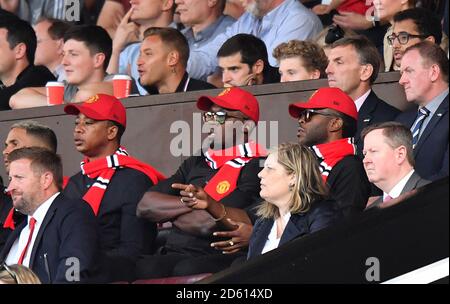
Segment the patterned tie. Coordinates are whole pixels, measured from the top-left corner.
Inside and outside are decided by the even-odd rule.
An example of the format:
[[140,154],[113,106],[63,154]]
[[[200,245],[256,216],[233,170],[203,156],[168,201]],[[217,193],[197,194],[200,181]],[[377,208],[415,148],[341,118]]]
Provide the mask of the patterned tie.
[[28,239],[26,245],[21,254],[18,263],[20,265],[22,265],[28,249],[29,245],[30,245],[34,230],[36,221],[33,217],[31,217],[29,223],[29,230],[30,230]]
[[423,124],[423,123],[430,113],[430,111],[426,108],[424,107],[419,109],[416,120],[415,121],[411,128],[413,139],[412,144],[413,142],[413,147],[414,149],[419,139],[419,136],[421,128]]

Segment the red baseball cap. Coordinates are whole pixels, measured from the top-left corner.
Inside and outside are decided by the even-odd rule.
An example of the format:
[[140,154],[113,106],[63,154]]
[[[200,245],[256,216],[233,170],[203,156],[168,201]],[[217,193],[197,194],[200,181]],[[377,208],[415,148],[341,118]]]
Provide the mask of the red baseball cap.
[[299,118],[301,113],[306,109],[316,109],[327,108],[332,109],[358,120],[358,113],[354,102],[351,97],[350,97],[339,88],[321,88],[316,91],[306,102],[300,102],[294,103],[289,105],[289,112],[291,116],[295,118]]
[[98,94],[91,97],[87,100],[81,104],[69,104],[64,107],[64,111],[68,114],[73,115],[77,115],[81,113],[92,119],[101,121],[108,120],[116,122],[126,128],[126,111],[124,107],[120,101],[115,97],[110,95],[102,94]]
[[256,123],[258,123],[259,119],[259,105],[257,99],[250,93],[240,88],[236,87],[233,87],[224,89],[217,97],[207,96],[202,96],[198,99],[197,103],[197,107],[201,110],[205,111],[209,111],[213,103],[223,108],[231,110],[237,110],[244,114]]

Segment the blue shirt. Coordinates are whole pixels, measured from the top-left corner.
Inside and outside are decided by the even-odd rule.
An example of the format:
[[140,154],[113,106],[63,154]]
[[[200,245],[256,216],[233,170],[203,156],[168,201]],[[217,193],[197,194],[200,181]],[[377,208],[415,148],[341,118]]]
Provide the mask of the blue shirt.
[[208,48],[197,49],[191,51],[187,69],[192,78],[202,79],[214,72],[218,65],[216,56],[218,51],[225,41],[235,35],[241,33],[253,34],[264,41],[267,47],[269,54],[269,61],[272,66],[277,66],[276,59],[272,57],[272,52],[275,47],[284,42],[294,39],[305,40],[314,38],[322,29],[322,25],[318,17],[297,0],[286,0],[263,17],[257,17],[247,12],[242,15],[232,26],[228,27],[226,31],[218,36],[212,42],[208,44]]

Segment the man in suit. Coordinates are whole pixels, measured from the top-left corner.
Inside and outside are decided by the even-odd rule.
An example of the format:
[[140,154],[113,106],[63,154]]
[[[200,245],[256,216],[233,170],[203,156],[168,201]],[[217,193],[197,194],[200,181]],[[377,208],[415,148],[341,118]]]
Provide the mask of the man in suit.
[[32,147],[17,149],[9,154],[8,159],[10,163],[8,191],[11,193],[14,207],[27,216],[27,220],[22,223],[10,236],[0,256],[0,260],[9,265],[18,264],[26,266],[33,270],[43,283],[63,283],[90,282],[95,278],[99,255],[99,247],[98,232],[94,214],[87,204],[79,200],[70,200],[60,193],[62,186],[62,165],[60,156],[44,148]]
[[372,203],[370,206],[378,206],[405,193],[429,183],[429,181],[422,179],[418,173],[414,170],[414,161],[412,143],[412,135],[409,129],[400,123],[396,122],[384,122],[386,123],[375,124],[363,129],[362,136],[364,143],[364,148],[363,152],[364,156],[363,162],[369,181],[373,183],[383,191],[383,196]]
[[377,78],[381,63],[379,54],[375,46],[366,38],[362,36],[357,36],[340,39],[331,45],[331,49],[328,56],[329,64],[326,70],[329,86],[339,88],[349,95],[354,101],[358,112],[357,130],[354,138],[358,149],[358,155],[361,155],[363,143],[360,137],[361,130],[372,124],[387,121],[394,120],[400,111],[377,97],[371,87]]
[[403,55],[401,62],[401,76],[399,83],[404,87],[407,100],[416,104],[418,108],[401,114],[396,120],[402,123],[410,129],[413,135],[413,145],[416,171],[424,178],[433,181],[448,176],[449,170],[449,118],[448,114],[449,98],[448,78],[449,72],[448,59],[444,51],[435,43],[424,41],[408,48]]
[[[11,126],[4,144],[3,157],[6,174],[8,174],[9,170],[9,166],[8,155],[16,149],[27,147],[40,147],[45,148],[55,153],[57,149],[57,138],[53,130],[47,126],[36,121],[28,120],[15,123]],[[10,194],[6,192],[6,189],[0,182],[0,252],[8,236],[15,227],[17,225],[25,218],[20,212],[11,212],[12,206],[12,202]]]

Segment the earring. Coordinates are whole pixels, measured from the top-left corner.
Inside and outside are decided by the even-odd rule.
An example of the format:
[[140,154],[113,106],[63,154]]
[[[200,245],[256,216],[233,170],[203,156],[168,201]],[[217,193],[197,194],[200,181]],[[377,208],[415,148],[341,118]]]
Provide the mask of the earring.
[[294,189],[294,184],[289,184],[289,191],[291,191],[291,193]]
[[176,70],[175,67],[172,67],[171,73],[172,72],[174,74],[176,74]]

